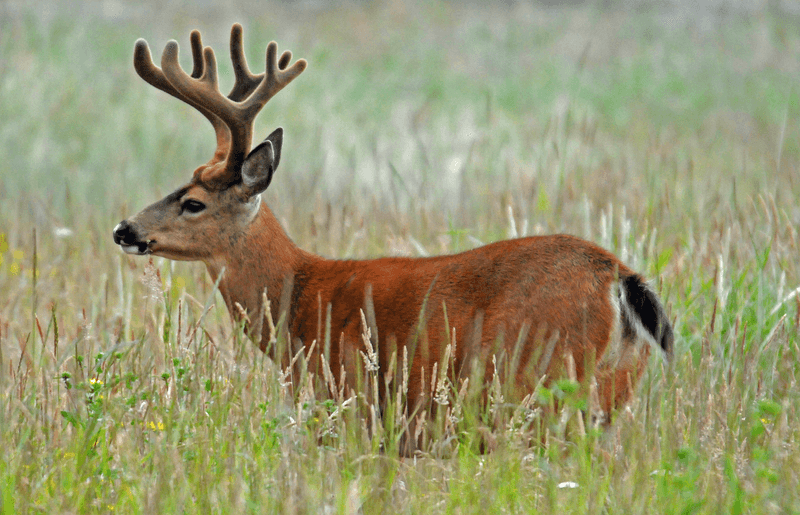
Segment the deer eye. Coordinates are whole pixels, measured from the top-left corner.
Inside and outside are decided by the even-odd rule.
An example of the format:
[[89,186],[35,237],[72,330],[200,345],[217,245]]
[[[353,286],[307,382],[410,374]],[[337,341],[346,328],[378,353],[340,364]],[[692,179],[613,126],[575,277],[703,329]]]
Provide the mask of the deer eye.
[[181,213],[185,212],[194,213],[198,213],[206,208],[205,204],[196,200],[189,199],[183,202],[181,206]]

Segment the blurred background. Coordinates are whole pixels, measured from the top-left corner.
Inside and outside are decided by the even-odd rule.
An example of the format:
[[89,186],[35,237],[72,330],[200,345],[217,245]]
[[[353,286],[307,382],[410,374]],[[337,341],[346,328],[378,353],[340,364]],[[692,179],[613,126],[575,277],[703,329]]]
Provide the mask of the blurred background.
[[[189,180],[192,169],[210,159],[214,144],[213,130],[198,112],[143,82],[132,69],[133,42],[141,36],[149,42],[156,61],[168,39],[179,40],[184,68],[190,67],[189,32],[197,27],[216,52],[224,92],[233,84],[227,44],[232,22],[243,22],[246,53],[253,71],[262,71],[266,42],[273,40],[311,63],[306,72],[266,106],[256,122],[256,138],[264,138],[276,125],[286,128],[282,164],[265,198],[299,245],[332,257],[453,252],[507,236],[563,231],[598,241],[649,272],[659,273],[671,254],[696,251],[691,240],[719,232],[731,214],[753,211],[757,195],[770,197],[793,225],[800,220],[795,200],[800,149],[800,7],[786,0],[495,2],[314,2],[41,1],[36,3],[8,0],[0,4],[0,220],[6,282],[13,262],[17,272],[29,266],[33,229],[37,229],[42,266],[69,263],[69,257],[89,251],[101,261],[119,259],[109,233],[115,224]],[[628,254],[628,242],[641,248]]]
[[776,186],[781,177],[791,180],[798,151],[797,130],[800,4],[785,1],[421,2],[263,2],[43,1],[35,3],[9,0],[0,5],[0,170],[3,219],[79,229],[88,214],[107,227],[187,180],[191,171],[211,156],[214,136],[203,116],[138,79],[131,64],[133,42],[140,36],[149,42],[156,60],[167,40],[179,40],[183,65],[189,68],[188,32],[197,27],[217,53],[223,91],[232,83],[227,47],[231,23],[244,23],[246,52],[253,70],[262,70],[265,44],[272,39],[311,63],[302,77],[274,99],[258,118],[256,137],[263,137],[278,124],[286,129],[285,157],[270,193],[278,210],[309,211],[312,200],[359,203],[375,200],[402,213],[419,208],[441,209],[471,226],[505,194],[534,223],[535,206],[546,207],[541,220],[550,229],[568,229],[546,215],[576,197],[600,206],[636,196],[630,210],[659,204],[667,180],[678,202],[687,199],[695,215],[704,215],[717,199],[735,200],[729,188],[714,193],[695,189],[711,181],[731,184],[738,174],[744,186],[768,186],[778,197],[791,193]]

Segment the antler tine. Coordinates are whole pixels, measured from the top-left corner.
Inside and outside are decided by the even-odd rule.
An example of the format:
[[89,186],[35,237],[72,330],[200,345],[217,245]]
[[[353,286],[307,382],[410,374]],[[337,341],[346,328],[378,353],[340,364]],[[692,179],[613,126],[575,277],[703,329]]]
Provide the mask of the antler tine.
[[193,30],[190,35],[190,41],[193,58],[193,70],[190,77],[198,78],[202,75],[204,66],[203,65],[202,55],[203,47],[201,39],[201,33],[197,30]]
[[235,75],[235,83],[228,97],[231,101],[239,102],[251,94],[260,83],[264,76],[264,74],[255,75],[250,72],[243,50],[243,34],[242,26],[237,23],[233,25],[231,32],[230,49],[231,59]]
[[278,67],[280,70],[284,70],[288,65],[291,60],[292,55],[292,51],[287,50],[285,51],[284,51],[280,58],[278,62]]
[[[140,77],[153,86],[197,108],[206,115],[213,115],[194,103],[173,86],[165,76],[162,70],[153,63],[149,47],[146,41],[140,38],[135,42],[134,57],[134,67]],[[192,35],[193,70],[192,75],[199,77],[202,73],[204,66],[202,55],[202,46],[199,33],[195,30]]]
[[139,76],[151,85],[175,97],[185,101],[185,97],[178,92],[169,82],[158,67],[153,63],[148,44],[144,39],[140,38],[135,42],[134,55],[134,67]]
[[[254,75],[249,69],[243,49],[243,30],[241,25],[237,23],[233,25],[231,32],[230,52],[236,80],[235,84],[228,96],[228,98],[235,102],[239,102],[248,97],[256,88],[261,82],[265,74]],[[278,62],[278,68],[283,71],[288,65],[291,60],[292,54],[289,50],[283,52]]]
[[[307,61],[304,59],[299,59],[290,67],[280,68],[277,59],[277,43],[273,41],[268,44],[266,52],[266,75],[253,93],[246,100],[241,103],[242,109],[247,114],[246,118],[254,118],[255,116],[271,98],[304,71],[307,66]],[[281,57],[281,61],[285,66],[288,62],[286,51]],[[288,58],[292,55],[289,53]]]
[[[149,84],[192,106],[207,118],[212,125],[216,133],[218,149],[222,147],[227,147],[230,140],[230,134],[228,129],[222,121],[213,113],[197,102],[183,94],[171,83],[162,70],[153,63],[149,47],[146,41],[140,38],[135,42],[134,57],[134,67],[139,76]],[[193,31],[191,35],[191,43],[193,58],[193,69],[192,76],[197,77],[201,76],[205,68],[202,55],[202,45],[199,31]],[[211,161],[217,161],[224,157],[215,154]]]
[[225,106],[222,102],[222,96],[218,89],[215,54],[210,47],[205,47],[202,52],[203,66],[203,74],[195,78],[187,74],[180,66],[178,61],[179,47],[176,41],[172,40],[167,43],[162,54],[161,69],[169,82],[182,96],[218,117],[227,123]]

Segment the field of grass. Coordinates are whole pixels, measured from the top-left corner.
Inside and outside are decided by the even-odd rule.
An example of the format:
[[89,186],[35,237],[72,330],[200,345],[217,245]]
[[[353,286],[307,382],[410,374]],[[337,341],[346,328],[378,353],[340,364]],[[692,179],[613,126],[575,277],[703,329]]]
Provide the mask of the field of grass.
[[[725,2],[704,7],[635,3],[552,7],[510,1],[490,8],[443,2],[357,2],[340,4],[228,2],[196,9],[171,2],[52,2],[27,7],[22,1],[0,4],[0,438],[0,513],[800,513],[800,264],[798,259],[800,170],[800,15],[774,1],[772,11],[747,11]],[[233,324],[203,265],[124,256],[110,238],[113,225],[187,181],[193,168],[211,157],[214,133],[198,113],[147,85],[132,70],[133,41],[144,36],[157,56],[168,39],[179,39],[184,67],[188,66],[188,33],[196,27],[217,51],[223,88],[232,83],[226,40],[233,21],[242,21],[250,66],[260,71],[264,47],[271,38],[309,60],[309,69],[266,107],[256,122],[257,138],[282,125],[286,131],[281,166],[264,198],[300,247],[331,257],[451,253],[514,235],[566,232],[598,242],[648,277],[662,296],[677,333],[674,362],[652,359],[635,400],[608,431],[577,434],[577,417],[539,421],[535,410],[495,402],[484,408],[460,396],[457,383],[428,435],[429,449],[410,459],[397,455],[397,418],[375,419],[367,397],[329,399],[312,380],[286,377]],[[573,408],[582,404],[562,382],[549,393]],[[494,452],[479,454],[478,441],[491,441]]]

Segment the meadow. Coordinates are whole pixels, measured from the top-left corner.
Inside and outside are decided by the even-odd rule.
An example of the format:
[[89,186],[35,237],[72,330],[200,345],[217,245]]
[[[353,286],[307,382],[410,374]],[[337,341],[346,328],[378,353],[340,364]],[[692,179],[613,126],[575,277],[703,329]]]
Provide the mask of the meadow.
[[[273,3],[75,2],[52,0],[30,4],[10,0],[0,5],[0,439],[0,513],[800,513],[800,265],[798,257],[800,134],[800,14],[787,3],[594,2],[571,4],[416,2]],[[550,419],[533,407],[502,403],[503,384],[487,407],[469,400],[458,383],[443,382],[446,399],[429,427],[428,448],[410,458],[397,453],[401,402],[378,418],[368,396],[329,396],[312,377],[290,377],[261,353],[232,321],[203,264],[124,256],[110,238],[115,224],[184,183],[213,150],[213,132],[201,115],[143,82],[132,68],[133,42],[144,36],[157,56],[168,39],[179,40],[184,68],[189,66],[188,34],[197,27],[217,53],[223,89],[233,82],[226,46],[231,23],[242,22],[249,63],[258,72],[268,40],[309,60],[309,69],[268,104],[256,121],[256,139],[280,125],[285,129],[281,166],[264,197],[296,243],[305,249],[335,258],[452,253],[508,237],[565,232],[597,242],[650,279],[674,323],[676,346],[672,363],[653,357],[635,398],[608,430],[581,429],[577,409],[585,404],[568,380],[538,392],[539,401],[558,398],[566,414]]]

